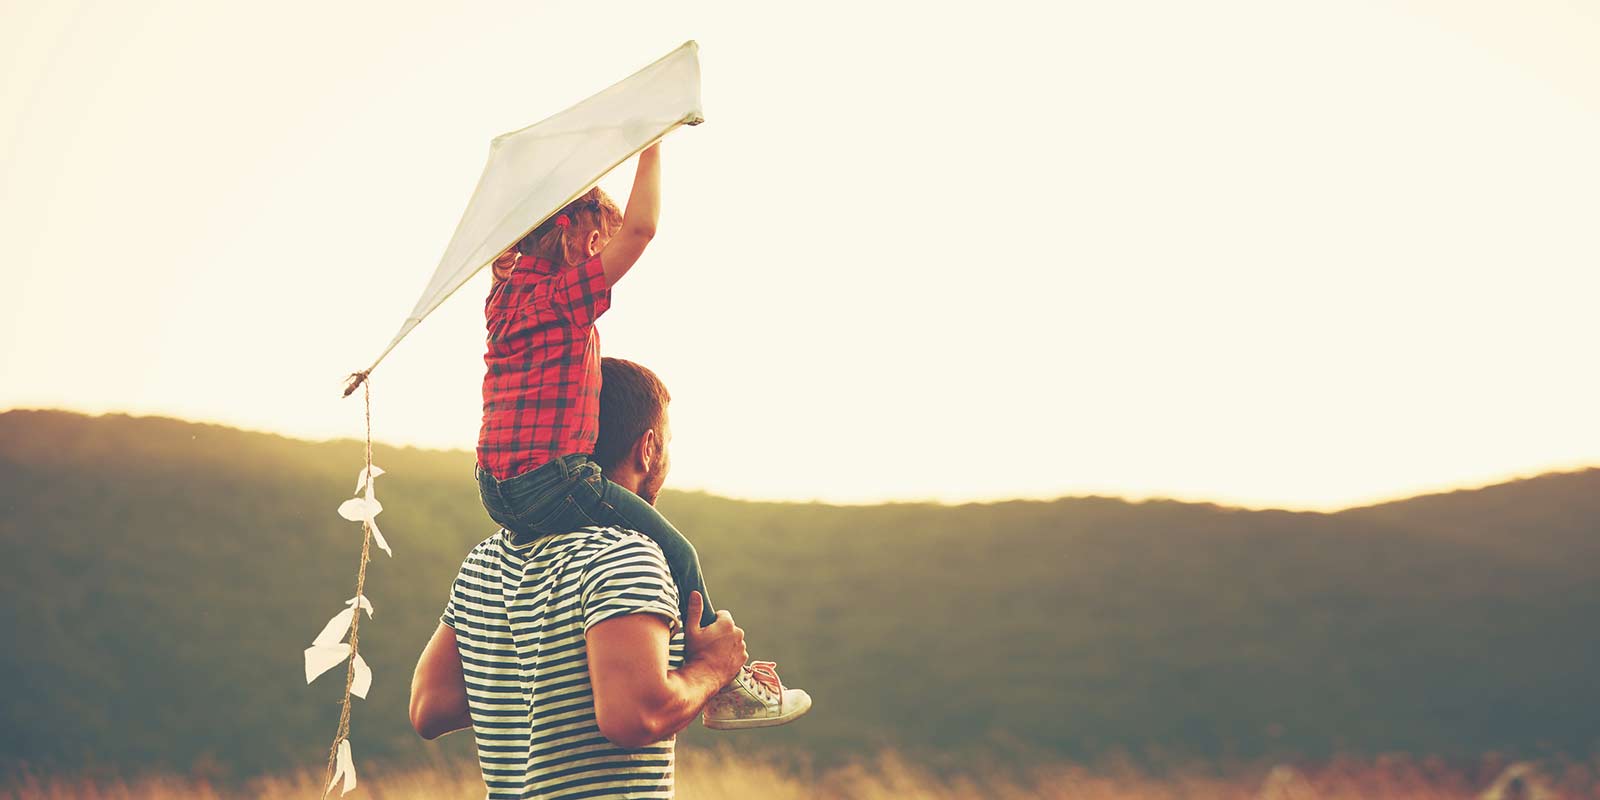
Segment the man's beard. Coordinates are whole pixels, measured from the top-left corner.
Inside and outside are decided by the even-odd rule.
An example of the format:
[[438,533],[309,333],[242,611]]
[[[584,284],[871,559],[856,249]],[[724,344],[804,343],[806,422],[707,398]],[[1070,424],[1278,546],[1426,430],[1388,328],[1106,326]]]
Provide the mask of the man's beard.
[[665,465],[658,460],[653,469],[642,477],[639,487],[638,496],[649,504],[654,506],[665,479]]

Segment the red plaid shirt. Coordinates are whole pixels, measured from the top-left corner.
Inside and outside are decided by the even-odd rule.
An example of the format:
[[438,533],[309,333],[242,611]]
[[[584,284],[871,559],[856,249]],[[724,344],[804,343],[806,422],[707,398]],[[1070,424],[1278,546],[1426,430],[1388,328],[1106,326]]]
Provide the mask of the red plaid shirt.
[[478,448],[478,465],[499,480],[509,479],[566,454],[592,453],[598,431],[598,404],[601,385],[601,353],[595,321],[610,306],[610,293],[598,255],[581,265],[560,270],[548,260],[520,256],[508,278],[496,282],[486,302],[487,336],[486,373],[483,385],[483,418]]

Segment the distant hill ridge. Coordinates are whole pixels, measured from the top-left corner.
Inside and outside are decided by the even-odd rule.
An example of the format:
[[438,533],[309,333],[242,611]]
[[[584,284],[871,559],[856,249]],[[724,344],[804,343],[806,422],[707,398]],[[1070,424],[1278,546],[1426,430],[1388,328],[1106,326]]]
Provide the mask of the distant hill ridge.
[[[737,747],[798,748],[827,761],[886,743],[914,750],[979,748],[1079,755],[1120,748],[1202,756],[1315,755],[1337,751],[1442,753],[1584,751],[1600,742],[1600,636],[1600,469],[1586,469],[1330,513],[1244,510],[1203,503],[1086,498],[951,505],[916,503],[858,506],[742,501],[695,493],[666,493],[662,509],[698,542],[714,595],[748,630],[753,655],[778,660],[786,677],[818,698],[816,711],[800,724],[735,741]],[[317,762],[336,719],[336,680],[304,686],[299,651],[350,594],[359,533],[334,513],[362,456],[359,441],[311,442],[157,417],[14,411],[0,414],[0,541],[5,551],[8,648],[0,648],[5,718],[0,761],[188,766],[201,758],[246,772]],[[379,612],[361,642],[377,677],[370,697],[355,708],[355,738],[362,757],[427,755],[406,724],[405,697],[413,660],[435,623],[460,557],[491,530],[476,500],[471,453],[377,446],[386,531],[397,557],[376,556],[368,588]],[[441,747],[470,752],[463,736]]]
[[[1554,471],[1509,479],[1496,483],[1429,492],[1393,500],[1357,505],[1332,511],[1298,510],[1271,508],[1246,508],[1222,502],[1154,497],[1130,499],[1114,495],[1091,494],[1063,495],[1053,499],[1003,499],[957,503],[921,501],[890,501],[878,504],[846,503],[845,508],[871,505],[987,505],[1010,502],[1051,502],[1086,499],[1119,501],[1132,504],[1151,503],[1175,503],[1231,510],[1278,511],[1289,513],[1335,514],[1384,508],[1436,498],[1461,498],[1466,495],[1515,491],[1534,483],[1553,486],[1552,493],[1559,494],[1584,486],[1600,490],[1600,466],[1567,471]],[[306,439],[272,432],[243,429],[222,424],[194,421],[161,415],[141,415],[121,413],[91,414],[47,408],[28,408],[0,411],[0,433],[6,432],[10,426],[24,427],[30,424],[61,425],[63,432],[82,423],[101,421],[148,425],[152,441],[165,441],[172,446],[182,446],[182,433],[189,433],[192,441],[202,431],[217,435],[256,441],[272,441],[282,445],[320,447],[360,447],[360,440],[347,437],[325,440]],[[470,450],[430,448],[389,444],[378,440],[374,446],[389,451],[458,460],[471,460],[476,457]],[[711,494],[719,498],[744,502],[836,505],[811,501],[747,500]],[[683,494],[710,494],[703,492],[679,492]]]

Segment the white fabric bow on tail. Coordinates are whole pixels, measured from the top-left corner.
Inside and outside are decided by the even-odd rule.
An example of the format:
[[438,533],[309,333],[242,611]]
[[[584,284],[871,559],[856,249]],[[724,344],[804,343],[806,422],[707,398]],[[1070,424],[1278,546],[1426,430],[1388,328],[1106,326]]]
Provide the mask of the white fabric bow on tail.
[[384,474],[384,470],[374,465],[360,471],[355,492],[358,496],[347,500],[339,506],[338,513],[347,520],[364,523],[370,530],[376,542],[389,556],[393,558],[393,552],[375,523],[375,516],[384,509],[375,496],[375,480],[377,476]]
[[[308,684],[327,671],[351,658],[352,647],[343,641],[352,626],[353,616],[359,608],[366,611],[370,620],[374,609],[366,597],[357,597],[346,602],[348,607],[332,617],[304,653],[305,675]],[[365,699],[369,691],[372,679],[371,670],[359,653],[354,653],[354,677],[350,690],[353,695]]]
[[334,774],[324,792],[324,797],[342,777],[344,785],[340,793],[344,795],[356,788],[357,780],[351,753],[351,746],[348,739],[341,739],[336,749],[336,762]]

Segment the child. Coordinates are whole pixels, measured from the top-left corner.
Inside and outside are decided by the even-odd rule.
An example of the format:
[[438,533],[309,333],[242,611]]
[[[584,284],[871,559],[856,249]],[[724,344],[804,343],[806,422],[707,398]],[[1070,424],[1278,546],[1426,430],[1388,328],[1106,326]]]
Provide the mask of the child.
[[[703,597],[702,626],[716,621],[694,548],[651,504],[605,478],[591,456],[597,438],[601,359],[595,320],[609,308],[611,287],[631,269],[652,237],[659,215],[659,143],[642,152],[625,215],[599,188],[591,189],[495,260],[493,285],[486,306],[488,336],[483,417],[476,470],[482,501],[492,519],[524,541],[594,525],[635,530],[659,544],[680,595],[680,613],[686,614],[691,591]],[[783,688],[770,662],[754,662],[708,704],[704,721],[711,728],[760,727],[787,723],[809,710],[809,698],[803,691]]]

